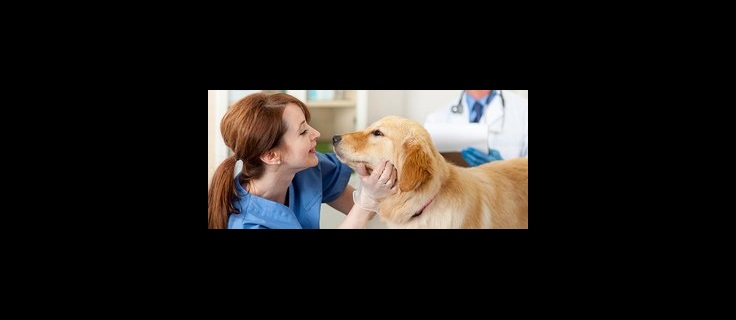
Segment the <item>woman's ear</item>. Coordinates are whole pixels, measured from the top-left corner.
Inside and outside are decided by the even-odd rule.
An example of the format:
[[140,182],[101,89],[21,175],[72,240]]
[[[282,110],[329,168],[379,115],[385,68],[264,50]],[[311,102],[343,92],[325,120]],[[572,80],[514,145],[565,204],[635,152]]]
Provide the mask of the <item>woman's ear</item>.
[[274,150],[269,150],[261,155],[260,158],[263,162],[267,164],[280,165],[281,163],[281,157],[279,152]]
[[424,182],[429,180],[432,176],[432,169],[431,159],[428,153],[417,143],[407,142],[402,145],[405,153],[405,158],[399,174],[399,190],[403,192],[415,190],[421,186]]

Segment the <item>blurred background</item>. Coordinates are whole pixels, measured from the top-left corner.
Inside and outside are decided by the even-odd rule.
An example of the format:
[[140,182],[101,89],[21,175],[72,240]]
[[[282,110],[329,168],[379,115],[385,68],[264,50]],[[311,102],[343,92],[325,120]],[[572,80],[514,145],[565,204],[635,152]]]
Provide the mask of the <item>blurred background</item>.
[[[219,124],[228,107],[246,95],[257,92],[273,93],[278,92],[285,92],[294,96],[304,102],[309,106],[312,117],[310,125],[321,133],[317,147],[318,151],[326,153],[332,152],[330,140],[333,135],[362,129],[386,115],[395,115],[405,117],[423,124],[428,114],[443,108],[448,108],[458,100],[463,90],[208,90],[208,185],[217,166],[231,153],[222,140]],[[344,219],[344,215],[326,204],[322,204],[320,228],[334,228]],[[367,228],[386,228],[377,215],[369,224]],[[350,180],[350,185],[357,188],[359,180],[354,172]],[[528,90],[509,90],[520,94],[528,99]],[[241,168],[236,168],[237,173]]]

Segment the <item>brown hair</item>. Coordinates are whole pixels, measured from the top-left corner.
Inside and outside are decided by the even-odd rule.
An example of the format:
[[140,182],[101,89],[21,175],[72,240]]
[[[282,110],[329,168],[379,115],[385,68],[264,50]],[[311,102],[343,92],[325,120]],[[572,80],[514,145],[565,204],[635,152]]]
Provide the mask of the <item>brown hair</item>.
[[236,190],[233,179],[235,164],[239,159],[243,161],[241,176],[242,181],[259,178],[265,172],[265,165],[260,158],[262,154],[278,146],[287,129],[282,117],[286,105],[290,103],[298,105],[304,113],[307,122],[310,122],[310,114],[305,104],[293,96],[283,93],[269,95],[262,93],[254,93],[243,98],[230,107],[223,117],[220,128],[225,144],[233,151],[234,155],[226,159],[219,165],[214,174],[208,192],[208,229],[226,229],[230,213],[237,212],[232,202],[236,197]]

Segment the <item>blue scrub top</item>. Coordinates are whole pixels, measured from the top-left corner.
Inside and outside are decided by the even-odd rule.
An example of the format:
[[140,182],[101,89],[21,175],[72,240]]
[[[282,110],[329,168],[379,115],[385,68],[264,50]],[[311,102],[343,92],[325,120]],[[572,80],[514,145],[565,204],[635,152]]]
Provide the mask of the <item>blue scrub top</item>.
[[320,204],[336,200],[346,187],[352,172],[351,168],[337,159],[334,153],[324,154],[317,152],[318,165],[301,171],[296,174],[289,187],[289,207],[257,196],[252,195],[241,186],[239,173],[235,178],[235,185],[238,197],[233,203],[240,213],[232,213],[229,218],[228,229],[318,229],[320,224]]

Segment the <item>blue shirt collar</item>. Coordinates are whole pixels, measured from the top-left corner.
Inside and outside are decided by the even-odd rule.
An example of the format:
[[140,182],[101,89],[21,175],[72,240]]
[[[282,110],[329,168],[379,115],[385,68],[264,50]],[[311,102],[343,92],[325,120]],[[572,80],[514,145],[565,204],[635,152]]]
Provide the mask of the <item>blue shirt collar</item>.
[[294,197],[293,182],[289,187],[289,207],[282,204],[250,194],[246,189],[242,187],[240,178],[242,174],[238,174],[235,179],[235,185],[238,198],[235,203],[237,208],[241,211],[240,214],[249,215],[248,219],[258,224],[271,228],[288,228],[300,225],[294,212]]
[[[475,99],[467,93],[465,95],[468,108],[468,120],[472,122],[471,118],[473,114],[470,110],[471,110],[475,103],[479,101],[483,105],[480,112],[482,117],[485,111],[485,109],[490,103],[498,93],[498,90],[493,90],[488,94],[483,96],[479,99]],[[485,103],[482,102],[485,101]]]

